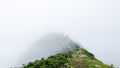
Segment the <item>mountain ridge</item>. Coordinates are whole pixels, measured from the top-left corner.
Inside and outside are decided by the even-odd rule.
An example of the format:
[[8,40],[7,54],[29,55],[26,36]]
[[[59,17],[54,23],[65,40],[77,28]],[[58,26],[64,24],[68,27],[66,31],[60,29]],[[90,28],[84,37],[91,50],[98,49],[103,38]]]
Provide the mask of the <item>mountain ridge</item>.
[[79,48],[75,49],[74,51],[66,51],[58,53],[59,54],[52,55],[47,58],[42,58],[41,60],[37,60],[33,62],[29,62],[28,64],[22,66],[22,68],[113,68],[111,66],[107,65],[95,58],[93,54],[82,48],[77,49]]
[[[31,59],[26,61],[30,61],[24,64],[23,62],[23,66],[20,67],[23,68],[112,68],[113,66],[112,67],[108,65],[107,65],[95,58],[95,56],[80,45],[75,42],[72,40],[67,36],[65,36],[61,34],[50,34],[52,35],[47,35],[42,38],[37,44],[36,42],[36,45],[32,47],[30,52],[29,53],[31,54],[27,54],[26,53],[27,57],[25,60],[29,58],[29,59]],[[42,47],[48,48],[50,48],[45,50],[47,51],[42,51],[40,47],[42,44]],[[46,56],[48,57],[44,57],[40,59],[40,56],[43,54],[49,54],[49,55]],[[56,53],[51,53],[51,55],[49,53],[53,51],[53,52],[55,51]],[[31,60],[32,58],[32,62]],[[24,62],[24,59],[23,60]]]

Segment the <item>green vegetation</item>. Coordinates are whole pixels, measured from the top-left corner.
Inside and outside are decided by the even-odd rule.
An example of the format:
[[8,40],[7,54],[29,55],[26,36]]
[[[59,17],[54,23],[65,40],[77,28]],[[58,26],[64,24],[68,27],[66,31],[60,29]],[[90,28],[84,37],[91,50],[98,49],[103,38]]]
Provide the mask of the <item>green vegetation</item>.
[[53,55],[45,59],[43,57],[41,60],[37,60],[34,62],[30,62],[26,65],[23,65],[22,68],[113,68],[109,66],[96,59],[93,54],[82,48],[78,48],[80,49],[76,49],[73,51],[68,51],[59,53],[55,55]]
[[67,59],[72,57],[72,53],[68,52],[62,52],[64,53],[60,53],[53,56],[51,56],[46,59],[42,58],[41,60],[36,60],[35,62],[31,62],[26,65],[23,66],[23,68],[56,68],[67,67],[67,65],[64,65],[70,61]]

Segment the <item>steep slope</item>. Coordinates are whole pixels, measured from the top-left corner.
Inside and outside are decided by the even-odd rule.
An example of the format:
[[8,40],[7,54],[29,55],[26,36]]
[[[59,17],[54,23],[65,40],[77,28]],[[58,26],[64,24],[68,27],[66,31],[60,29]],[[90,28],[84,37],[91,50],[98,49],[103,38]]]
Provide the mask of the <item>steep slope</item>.
[[[28,55],[23,59],[21,59],[22,61],[27,60],[27,64],[26,62],[22,63],[24,65],[20,67],[23,68],[113,68],[103,63],[97,59],[95,58],[93,54],[89,52],[85,49],[79,45],[77,44],[73,41],[67,36],[66,36],[59,34],[52,34],[50,35],[45,35],[45,37],[39,41],[33,46],[32,47],[27,54],[24,55]],[[43,57],[45,58],[42,58]],[[42,60],[39,60],[40,59]]]
[[73,55],[71,59],[71,67],[76,68],[111,68],[111,67],[103,63],[97,59],[95,58],[93,54],[88,52],[87,50],[80,48],[80,49],[72,54]]
[[37,60],[33,62],[29,62],[28,64],[22,66],[22,68],[113,68],[103,63],[97,59],[96,59],[92,53],[90,53],[86,50],[82,48],[77,48],[73,51],[67,51],[59,53],[55,55],[53,55],[45,59],[43,57],[41,60]]

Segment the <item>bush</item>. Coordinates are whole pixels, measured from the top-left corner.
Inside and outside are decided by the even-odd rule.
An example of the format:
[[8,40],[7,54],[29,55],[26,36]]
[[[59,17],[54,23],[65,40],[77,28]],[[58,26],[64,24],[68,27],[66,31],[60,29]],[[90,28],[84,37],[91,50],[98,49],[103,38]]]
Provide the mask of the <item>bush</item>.
[[25,68],[58,68],[66,66],[64,64],[69,62],[70,61],[66,58],[68,58],[72,57],[72,54],[69,52],[63,52],[65,53],[60,53],[49,57],[46,59],[42,58],[41,60],[36,60],[35,62],[31,62],[24,66],[22,67]]

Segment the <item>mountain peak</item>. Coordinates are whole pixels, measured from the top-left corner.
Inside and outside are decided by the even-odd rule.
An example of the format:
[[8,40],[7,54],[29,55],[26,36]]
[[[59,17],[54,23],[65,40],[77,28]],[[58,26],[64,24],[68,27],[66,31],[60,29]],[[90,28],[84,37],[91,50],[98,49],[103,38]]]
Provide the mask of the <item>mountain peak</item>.
[[50,33],[45,35],[44,36],[30,47],[30,50],[29,48],[25,54],[24,54],[22,58],[20,58],[20,62],[19,60],[18,64],[28,63],[29,61],[33,61],[39,59],[43,58],[41,57],[46,57],[47,59],[48,56],[56,54],[60,52],[67,51],[71,51],[78,48],[78,50],[80,46],[73,41],[67,36],[63,35],[65,34],[54,33]]
[[[31,47],[32,48],[28,50],[28,54],[27,52],[24,57],[27,57],[21,60],[26,60],[27,62],[21,67],[24,68],[111,68],[111,67],[107,65],[95,58],[95,56],[91,53],[87,51],[87,50],[83,48],[78,44],[71,40],[68,36],[64,36],[63,34],[57,34],[53,33],[55,34],[48,34],[42,37],[42,39],[41,39]],[[26,64],[27,63],[29,64]]]

